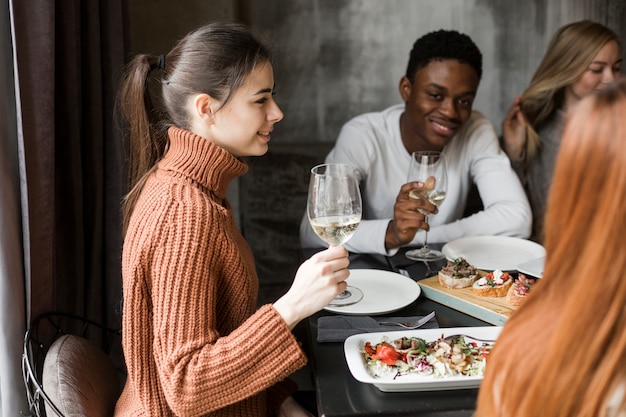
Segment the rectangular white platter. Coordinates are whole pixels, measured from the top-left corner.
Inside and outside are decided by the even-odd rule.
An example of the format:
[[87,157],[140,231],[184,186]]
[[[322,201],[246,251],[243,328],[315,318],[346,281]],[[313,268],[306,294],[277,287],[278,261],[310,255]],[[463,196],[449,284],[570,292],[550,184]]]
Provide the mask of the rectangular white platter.
[[378,343],[384,339],[391,341],[403,337],[418,337],[423,339],[427,342],[435,341],[442,335],[446,336],[460,333],[484,339],[498,339],[502,326],[487,326],[483,327],[471,327],[424,329],[380,332],[359,334],[348,337],[344,343],[344,351],[349,370],[356,380],[363,383],[372,384],[382,392],[400,392],[446,390],[477,388],[482,381],[483,376],[462,376],[444,377],[422,376],[415,374],[405,375],[395,378],[376,378],[368,373],[362,351],[365,343],[369,342],[373,345]]

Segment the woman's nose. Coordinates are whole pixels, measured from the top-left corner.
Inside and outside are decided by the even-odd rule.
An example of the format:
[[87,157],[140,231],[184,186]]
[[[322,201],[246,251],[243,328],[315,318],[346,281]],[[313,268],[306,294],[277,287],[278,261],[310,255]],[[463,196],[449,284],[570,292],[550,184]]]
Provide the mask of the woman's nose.
[[602,82],[606,84],[615,81],[619,76],[619,71],[618,73],[614,72],[613,68],[609,67],[607,67],[604,72]]
[[273,100],[273,105],[268,113],[268,120],[274,123],[276,123],[283,119],[284,115],[277,103]]

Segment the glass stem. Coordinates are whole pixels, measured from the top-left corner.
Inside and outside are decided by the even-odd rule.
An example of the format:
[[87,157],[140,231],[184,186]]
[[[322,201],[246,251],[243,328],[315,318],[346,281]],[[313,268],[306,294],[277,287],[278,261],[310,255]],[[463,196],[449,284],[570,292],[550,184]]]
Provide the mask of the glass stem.
[[[422,246],[421,252],[424,254],[429,253],[430,251],[428,247],[427,242],[428,231],[426,230],[425,229],[423,248]],[[425,223],[429,224],[428,223],[428,216],[425,216]]]

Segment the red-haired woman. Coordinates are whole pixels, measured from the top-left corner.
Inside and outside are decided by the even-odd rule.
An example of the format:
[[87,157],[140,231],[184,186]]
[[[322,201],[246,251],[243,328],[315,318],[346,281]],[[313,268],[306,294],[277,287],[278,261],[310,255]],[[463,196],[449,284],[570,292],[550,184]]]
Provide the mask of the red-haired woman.
[[626,99],[626,79],[583,99],[568,117],[555,169],[553,184],[549,195],[545,226],[547,255],[544,276],[519,309],[505,325],[488,363],[486,375],[480,389],[476,417],[625,416],[626,412],[626,282],[623,275],[626,270]]

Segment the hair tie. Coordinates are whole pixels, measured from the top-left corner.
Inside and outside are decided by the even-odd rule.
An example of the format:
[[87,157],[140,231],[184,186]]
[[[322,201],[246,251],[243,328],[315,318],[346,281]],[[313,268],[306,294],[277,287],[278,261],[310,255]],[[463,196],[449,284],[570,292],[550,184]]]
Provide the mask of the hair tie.
[[157,68],[163,70],[165,70],[165,55],[161,54],[160,54],[158,58]]

